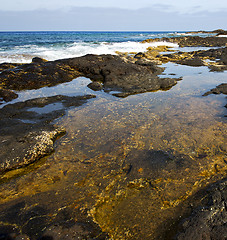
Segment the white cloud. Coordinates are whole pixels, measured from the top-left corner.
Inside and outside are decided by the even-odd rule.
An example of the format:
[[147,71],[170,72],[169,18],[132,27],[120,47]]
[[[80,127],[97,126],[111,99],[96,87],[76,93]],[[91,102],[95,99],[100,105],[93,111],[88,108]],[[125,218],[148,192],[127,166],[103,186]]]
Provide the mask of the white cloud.
[[73,7],[70,11],[58,10],[41,10],[17,12],[1,11],[0,14],[0,21],[5,23],[1,25],[0,30],[4,31],[37,30],[41,31],[50,30],[73,30],[78,31],[89,30],[93,30],[112,31],[110,30],[122,31],[126,30],[131,31],[161,31],[212,30],[220,28],[226,28],[227,11],[224,11],[216,13],[212,13],[204,11],[203,14],[199,13],[187,14],[181,14],[174,12],[166,12],[151,8],[145,8],[137,10],[129,10],[113,8],[83,8]]
[[78,0],[33,0],[0,0],[1,11],[7,10],[6,11],[12,10],[15,11],[29,10],[42,9],[50,9],[48,10],[60,9],[66,7],[111,7],[129,9],[134,9],[154,7],[163,8],[162,10],[169,11],[175,11],[183,13],[199,11],[218,11],[223,9],[227,9],[227,0],[193,0],[188,1],[180,0],[163,0],[160,4],[160,0],[114,0],[110,1],[102,0],[82,0],[84,1]]

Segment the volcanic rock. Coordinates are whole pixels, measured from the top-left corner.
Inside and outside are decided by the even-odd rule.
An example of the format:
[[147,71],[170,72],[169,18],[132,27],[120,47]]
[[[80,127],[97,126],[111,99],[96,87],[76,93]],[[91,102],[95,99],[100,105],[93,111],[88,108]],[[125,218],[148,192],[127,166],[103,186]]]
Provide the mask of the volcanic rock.
[[227,42],[227,38],[225,37],[218,37],[214,36],[210,37],[190,36],[186,36],[182,37],[175,37],[169,38],[163,37],[165,38],[148,39],[143,41],[144,42],[167,42],[176,43],[181,47],[221,47],[226,46]]
[[89,86],[95,89],[101,89],[100,81],[103,84],[103,88],[108,91],[113,90],[119,90],[131,94],[140,93],[150,91],[155,91],[161,89],[167,89],[176,84],[177,79],[171,79],[159,78],[157,75],[164,71],[164,68],[159,67],[153,62],[146,60],[139,60],[135,63],[122,58],[120,56],[106,55],[95,55],[89,54],[82,57],[58,60],[46,62],[38,59],[31,63],[22,65],[15,68],[6,70],[0,73],[0,80],[5,89],[12,89],[16,90],[29,89],[36,89],[45,86],[52,86],[64,82],[70,81],[79,76],[84,76],[89,78],[95,82],[100,82]]
[[226,227],[227,217],[226,205],[227,199],[227,180],[225,179],[219,183],[218,183],[207,189],[205,193],[202,197],[203,204],[194,210],[191,216],[184,220],[181,225],[182,230],[181,230],[176,239],[179,240],[204,239],[204,240],[213,239],[225,240],[227,237],[227,225]]

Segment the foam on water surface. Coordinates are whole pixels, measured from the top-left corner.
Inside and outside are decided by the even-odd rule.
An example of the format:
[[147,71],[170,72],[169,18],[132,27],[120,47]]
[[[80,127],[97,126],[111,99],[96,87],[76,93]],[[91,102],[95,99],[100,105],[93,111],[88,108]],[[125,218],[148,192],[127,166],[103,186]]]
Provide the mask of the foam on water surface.
[[179,46],[173,43],[164,42],[144,43],[128,41],[129,42],[97,42],[99,43],[93,42],[89,43],[85,42],[76,42],[68,44],[63,45],[43,46],[30,45],[15,47],[10,50],[6,52],[0,50],[0,62],[28,63],[31,62],[32,58],[36,56],[49,60],[49,61],[54,60],[66,58],[79,57],[88,54],[98,54],[96,55],[105,54],[110,54],[114,55],[118,52],[145,52],[148,47],[155,47],[163,45],[176,48]]

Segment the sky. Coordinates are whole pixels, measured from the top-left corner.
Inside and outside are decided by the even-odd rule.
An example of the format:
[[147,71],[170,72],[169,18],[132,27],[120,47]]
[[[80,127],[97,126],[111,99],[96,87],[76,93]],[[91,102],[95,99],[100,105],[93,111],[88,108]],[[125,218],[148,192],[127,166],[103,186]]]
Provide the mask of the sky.
[[186,0],[118,0],[64,0],[0,0],[0,31],[41,31],[52,30],[99,31],[169,31],[212,30],[220,28],[226,29],[227,23],[227,0]]

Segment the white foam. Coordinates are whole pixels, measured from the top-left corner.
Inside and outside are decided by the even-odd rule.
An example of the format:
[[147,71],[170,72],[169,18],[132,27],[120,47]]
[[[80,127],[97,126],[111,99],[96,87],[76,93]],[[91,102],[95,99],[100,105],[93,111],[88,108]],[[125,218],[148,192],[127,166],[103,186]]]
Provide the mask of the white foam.
[[218,37],[227,37],[227,35],[218,35]]
[[181,36],[189,36],[193,34],[189,33],[174,33],[174,35]]
[[177,44],[166,42],[159,42],[147,43],[133,42],[129,41],[127,42],[115,42],[109,43],[105,42],[97,43],[76,42],[72,44],[69,44],[61,46],[52,46],[48,47],[32,45],[26,45],[21,47],[17,47],[10,52],[4,52],[0,51],[0,62],[13,62],[18,63],[25,62],[23,63],[31,62],[32,58],[36,56],[49,60],[54,60],[66,58],[77,57],[82,56],[88,54],[98,54],[96,55],[105,54],[116,54],[116,52],[145,52],[148,47],[155,47],[163,45],[176,48],[179,46]]

